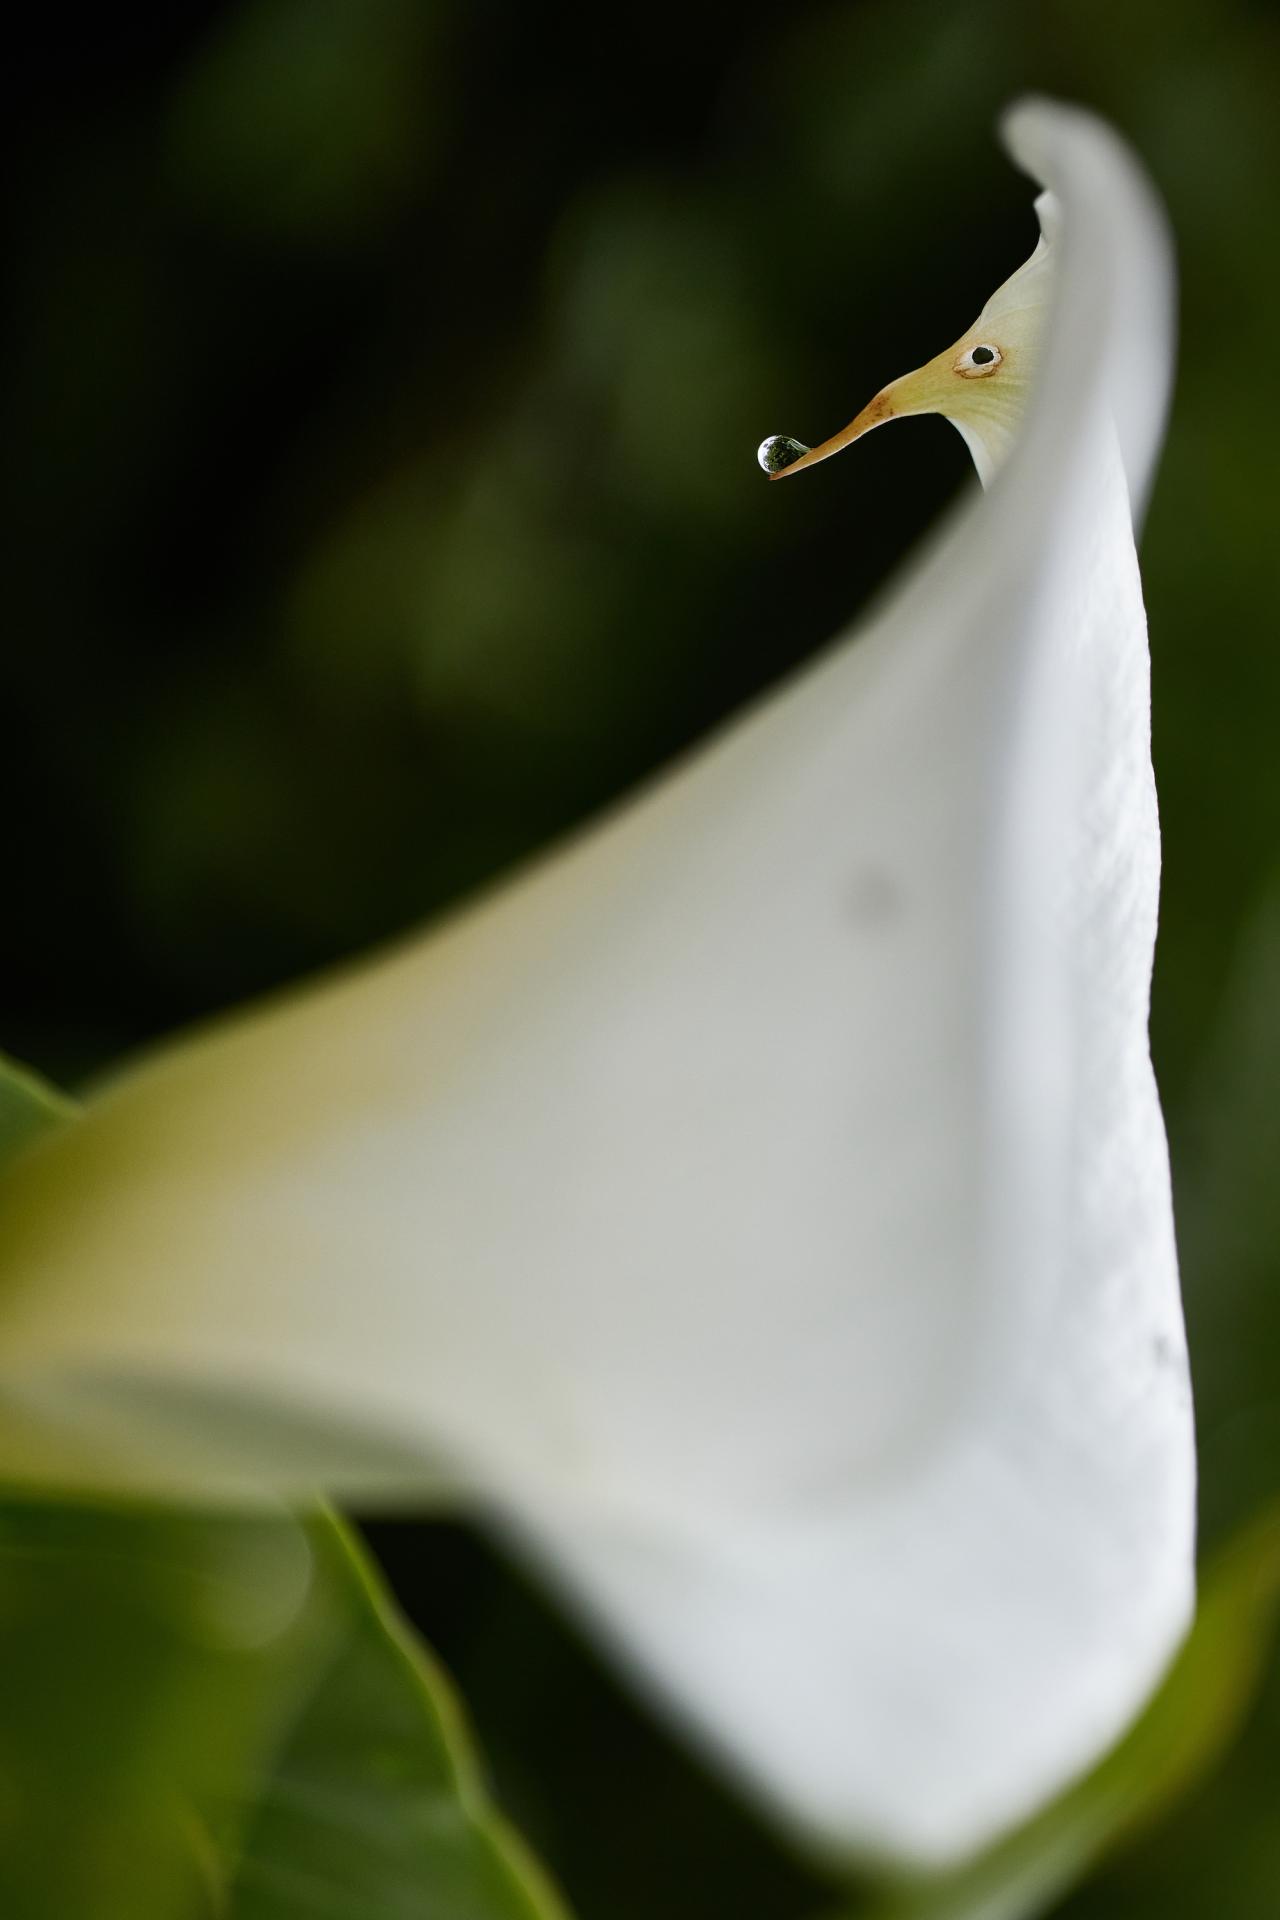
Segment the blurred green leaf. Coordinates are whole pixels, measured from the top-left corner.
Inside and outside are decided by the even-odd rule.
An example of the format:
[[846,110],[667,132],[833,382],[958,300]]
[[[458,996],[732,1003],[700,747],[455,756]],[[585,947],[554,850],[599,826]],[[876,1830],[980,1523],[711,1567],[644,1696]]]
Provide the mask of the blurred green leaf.
[[371,1562],[347,1531],[333,1520],[313,1523],[309,1530],[317,1571],[332,1608],[335,1628],[323,1672],[311,1688],[258,1793],[232,1880],[232,1910],[237,1920],[295,1920],[312,1913],[332,1920],[535,1920],[562,1920],[565,1909],[521,1843],[488,1802],[455,1696],[441,1672],[390,1608]]
[[859,1920],[1030,1920],[1047,1912],[1114,1847],[1155,1823],[1212,1771],[1235,1740],[1266,1668],[1280,1601],[1280,1512],[1274,1512],[1241,1535],[1205,1575],[1196,1623],[1158,1693],[1131,1731],[1091,1774],[1023,1827],[970,1864],[947,1876],[902,1882],[869,1909],[859,1911]]
[[196,1920],[225,1912],[226,1863],[244,1795],[263,1768],[322,1657],[326,1632],[306,1535],[291,1523],[273,1518],[210,1521],[177,1514],[77,1507],[9,1500],[0,1510],[0,1908],[20,1920],[62,1920],[73,1914],[100,1920]]
[[[0,1914],[19,1920],[355,1920],[565,1920],[560,1900],[488,1800],[459,1706],[446,1677],[395,1613],[372,1564],[337,1517],[321,1512],[304,1521],[276,1511],[213,1515],[147,1506],[76,1505],[11,1496],[0,1503]],[[0,1160],[74,1114],[74,1106],[35,1076],[0,1057]]]
[[410,1920],[560,1920],[564,1909],[486,1798],[457,1704],[444,1677],[393,1616],[369,1564],[337,1519],[322,1515],[303,1523],[279,1514],[219,1517],[143,1508],[89,1507],[11,1500],[0,1508],[0,1908],[10,1920],[200,1920],[217,1915],[242,1920]]

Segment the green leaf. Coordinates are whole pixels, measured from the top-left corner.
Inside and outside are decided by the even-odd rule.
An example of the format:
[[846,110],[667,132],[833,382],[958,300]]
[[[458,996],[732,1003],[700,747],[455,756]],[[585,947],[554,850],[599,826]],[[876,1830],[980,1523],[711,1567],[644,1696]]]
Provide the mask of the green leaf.
[[304,1531],[285,1519],[218,1520],[142,1509],[83,1508],[17,1498],[0,1507],[0,1909],[28,1920],[58,1920],[80,1914],[99,1920],[198,1920],[226,1912],[220,1895],[238,1815],[324,1653],[325,1628],[312,1592],[311,1554]]
[[[137,1504],[75,1504],[14,1494],[0,1501],[0,1914],[11,1920],[435,1920],[567,1920],[557,1895],[489,1801],[455,1695],[443,1674],[396,1614],[370,1561],[337,1517],[322,1511],[304,1520],[278,1511],[220,1515]],[[74,1106],[26,1071],[0,1058],[0,1161],[75,1115]]]
[[1048,1911],[1111,1849],[1155,1823],[1222,1760],[1242,1724],[1264,1670],[1280,1606],[1280,1513],[1274,1512],[1241,1535],[1204,1576],[1196,1623],[1158,1693],[1130,1732],[1088,1776],[1032,1820],[970,1864],[946,1876],[901,1882],[859,1916],[859,1920],[1029,1920]]
[[438,1920],[564,1920],[564,1907],[519,1840],[487,1800],[455,1696],[439,1669],[390,1608],[368,1558],[344,1528],[331,1521],[310,1528],[317,1565],[337,1621],[324,1673],[309,1692],[258,1794],[233,1880],[232,1912],[238,1920]]
[[336,1518],[215,1517],[147,1508],[85,1507],[15,1499],[0,1506],[0,1911],[10,1920],[311,1920],[565,1920],[558,1898],[488,1801],[451,1687],[395,1617],[366,1559]]

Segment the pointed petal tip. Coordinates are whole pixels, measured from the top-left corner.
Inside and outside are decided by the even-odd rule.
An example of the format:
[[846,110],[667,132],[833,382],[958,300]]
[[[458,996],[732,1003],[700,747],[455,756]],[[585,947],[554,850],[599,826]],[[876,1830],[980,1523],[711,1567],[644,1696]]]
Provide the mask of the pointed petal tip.
[[757,456],[760,464],[771,479],[781,478],[817,464],[843,449],[872,429],[893,417],[895,410],[885,390],[876,395],[847,425],[824,441],[811,447],[785,436],[773,436],[762,443]]
[[999,114],[996,125],[1000,142],[1018,167],[1044,184],[1040,174],[1040,156],[1046,131],[1058,123],[1088,117],[1087,111],[1059,101],[1049,94],[1033,91],[1016,96]]

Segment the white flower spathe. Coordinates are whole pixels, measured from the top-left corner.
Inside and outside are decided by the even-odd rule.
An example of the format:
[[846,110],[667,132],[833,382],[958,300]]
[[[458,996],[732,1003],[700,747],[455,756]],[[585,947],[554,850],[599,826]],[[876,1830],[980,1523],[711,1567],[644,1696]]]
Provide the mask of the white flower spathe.
[[1169,274],[1162,226],[1134,164],[1106,128],[1071,109],[1030,101],[1008,118],[1009,145],[1059,207],[1046,342],[1024,427],[991,491],[968,500],[875,620],[621,811],[428,937],[161,1052],[15,1169],[0,1203],[0,1440],[10,1472],[49,1470],[202,1490],[246,1482],[469,1498],[517,1537],[688,1723],[796,1827],[832,1846],[939,1862],[974,1848],[1065,1783],[1119,1733],[1161,1673],[1192,1608],[1193,1448],[1164,1135],[1145,1037],[1158,876],[1145,631],[1129,501],[1146,493],[1168,382]]

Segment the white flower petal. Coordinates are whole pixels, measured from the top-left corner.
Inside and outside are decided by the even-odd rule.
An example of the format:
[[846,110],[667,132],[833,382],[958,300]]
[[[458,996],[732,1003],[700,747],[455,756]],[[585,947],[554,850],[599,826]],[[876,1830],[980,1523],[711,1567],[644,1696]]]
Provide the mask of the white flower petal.
[[96,1471],[199,1484],[240,1472],[283,1486],[450,1487],[484,1500],[735,1767],[802,1828],[830,1844],[939,1860],[977,1845],[1085,1767],[1134,1712],[1178,1639],[1191,1605],[1193,1455],[1164,1139],[1145,1035],[1159,852],[1148,744],[1147,652],[1128,497],[1145,491],[1168,376],[1164,239],[1145,187],[1111,133],[1081,113],[1030,102],[1009,118],[1012,148],[1061,203],[1063,251],[1043,377],[1022,439],[989,493],[968,503],[877,620],[605,824],[423,941],[168,1051],[101,1100],[81,1128],[34,1150],[6,1192],[0,1231],[6,1429],[17,1447],[43,1420],[86,1427]]

